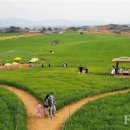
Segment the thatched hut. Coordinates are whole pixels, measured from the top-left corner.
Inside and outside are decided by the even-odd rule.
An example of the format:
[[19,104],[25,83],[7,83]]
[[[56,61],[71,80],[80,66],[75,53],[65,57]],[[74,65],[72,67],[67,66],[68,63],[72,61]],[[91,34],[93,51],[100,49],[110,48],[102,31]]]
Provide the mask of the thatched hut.
[[[124,56],[124,57],[113,58],[112,61],[112,62],[116,63],[115,70],[115,74],[119,74],[120,73],[119,70],[119,63],[130,63],[130,57],[128,57]],[[126,74],[130,74],[130,68],[123,68],[122,73]]]
[[115,58],[111,61],[114,62],[115,62],[118,63],[116,62],[121,63],[130,63],[130,57],[118,57],[120,58]]

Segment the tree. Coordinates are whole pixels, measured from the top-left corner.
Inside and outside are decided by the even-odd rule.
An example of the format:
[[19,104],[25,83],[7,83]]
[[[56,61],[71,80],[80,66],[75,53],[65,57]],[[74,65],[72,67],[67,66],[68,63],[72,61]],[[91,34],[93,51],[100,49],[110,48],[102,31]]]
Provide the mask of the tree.
[[6,32],[9,33],[13,33],[20,32],[24,31],[19,27],[13,26],[9,26],[11,27],[7,28]]
[[46,32],[46,28],[42,27],[41,32],[41,33],[45,33]]
[[78,27],[69,27],[68,30],[77,31],[81,28]]
[[31,30],[27,27],[25,27],[24,30],[25,32],[29,32]]
[[11,26],[8,28],[8,32],[11,33],[15,33],[16,31],[16,27],[15,26]]
[[49,26],[48,31],[52,31],[52,28],[50,27]]

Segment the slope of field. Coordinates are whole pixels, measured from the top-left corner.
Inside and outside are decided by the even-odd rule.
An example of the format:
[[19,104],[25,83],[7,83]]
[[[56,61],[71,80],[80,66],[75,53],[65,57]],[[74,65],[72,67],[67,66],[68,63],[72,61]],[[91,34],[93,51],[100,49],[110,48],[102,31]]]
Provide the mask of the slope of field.
[[[112,63],[111,61],[113,57],[128,56],[130,55],[129,49],[130,47],[130,39],[128,36],[112,35],[95,34],[81,35],[77,33],[66,33],[61,35],[44,35],[32,37],[28,37],[23,39],[18,39],[6,41],[0,41],[0,52],[11,50],[17,50],[28,51],[33,53],[44,59],[42,63],[46,66],[43,68],[40,66],[35,68],[27,69],[11,70],[1,71],[0,79],[2,83],[10,84],[17,87],[24,89],[30,92],[34,95],[41,100],[44,98],[47,93],[54,92],[57,99],[57,103],[58,109],[66,105],[92,94],[97,94],[104,91],[111,91],[117,89],[129,88],[130,79],[122,79],[114,78],[109,75],[111,70]],[[83,75],[78,73],[77,68],[80,64],[88,67],[89,71],[89,75]],[[62,68],[61,65],[63,62],[67,62],[71,67],[67,68]],[[56,46],[52,46],[51,43],[54,40],[59,40],[60,44]],[[48,68],[47,65],[50,63],[52,67]],[[53,50],[54,52],[53,54],[48,51]],[[122,64],[124,67],[129,65]],[[15,57],[19,55],[15,55]]]
[[130,101],[129,103],[130,97],[130,93],[127,94],[121,94],[114,96],[102,98],[95,101],[87,104],[79,110],[65,123],[64,130],[102,130],[129,130],[130,128],[130,123],[128,120],[126,125],[125,123],[125,119],[124,115],[129,115],[130,113]]
[[[45,64],[51,63],[54,66],[59,66],[64,62],[68,62],[69,65],[74,66],[84,65],[89,67],[93,70],[95,66],[96,67],[94,71],[97,69],[108,69],[106,70],[111,69],[111,65],[112,65],[111,61],[113,57],[125,56],[129,56],[129,49],[130,45],[129,44],[130,40],[129,36],[111,35],[95,34],[81,35],[77,33],[65,33],[67,34],[57,35],[44,35],[32,37],[27,37],[22,39],[8,40],[4,41],[0,41],[0,52],[3,52],[11,50],[19,50],[32,52],[45,59]],[[60,45],[56,46],[52,46],[51,43],[54,40],[58,40],[60,41]],[[54,52],[53,54],[49,53],[50,50],[53,50]]]
[[26,111],[24,107],[23,108],[23,103],[19,100],[17,96],[14,96],[16,95],[10,92],[4,88],[0,86],[0,130],[27,130],[27,120]]

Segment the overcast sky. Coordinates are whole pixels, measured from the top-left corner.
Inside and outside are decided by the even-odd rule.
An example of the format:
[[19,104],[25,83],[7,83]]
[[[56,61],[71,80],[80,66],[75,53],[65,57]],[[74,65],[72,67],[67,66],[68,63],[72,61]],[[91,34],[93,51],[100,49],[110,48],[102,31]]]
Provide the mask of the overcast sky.
[[28,0],[0,0],[0,19],[5,18],[11,18],[11,17],[28,19],[29,20],[36,20],[55,19],[60,19],[85,21],[89,20],[98,21],[111,22],[116,23],[125,22],[129,22],[130,24],[130,1],[124,0],[104,0],[104,2],[101,0],[75,0]]

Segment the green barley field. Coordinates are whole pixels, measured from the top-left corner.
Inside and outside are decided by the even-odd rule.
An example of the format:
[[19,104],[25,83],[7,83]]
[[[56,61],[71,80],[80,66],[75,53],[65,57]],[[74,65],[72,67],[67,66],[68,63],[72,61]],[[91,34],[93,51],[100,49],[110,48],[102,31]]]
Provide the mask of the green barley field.
[[[22,62],[27,62],[28,54],[35,56],[42,59],[39,65],[32,68],[25,69],[9,70],[0,70],[0,84],[6,84],[11,85],[25,90],[31,93],[40,100],[43,100],[47,93],[53,92],[56,97],[57,101],[57,108],[60,109],[64,106],[71,103],[81,99],[90,95],[99,94],[102,92],[104,92],[122,89],[130,88],[130,80],[126,78],[115,78],[110,75],[111,70],[113,65],[112,60],[115,57],[130,56],[130,50],[129,52],[130,44],[130,36],[117,35],[95,34],[89,34],[81,35],[78,33],[66,33],[62,34],[42,35],[38,36],[21,38],[17,39],[13,39],[0,41],[0,63],[2,64],[6,62],[13,62],[13,59],[19,55],[19,53],[11,54],[7,51],[15,50],[24,52],[21,56],[22,58]],[[90,73],[86,74],[78,74],[78,67],[81,65],[88,68]],[[56,46],[52,46],[51,43],[54,40],[59,40],[60,44]],[[69,67],[65,68],[61,67],[64,62],[68,63]],[[130,67],[130,64],[121,64],[120,67]],[[44,65],[43,69],[41,66],[42,62]],[[51,67],[49,69],[48,64],[51,64]],[[51,50],[55,53],[50,53]],[[3,53],[6,55],[3,57]]]
[[0,87],[0,130],[17,130],[15,129],[23,130],[27,130],[27,117],[25,107],[24,109],[23,104],[18,97],[14,94],[10,92],[1,86]]
[[129,121],[125,121],[125,115],[129,115],[130,113],[130,101],[129,103],[130,97],[130,93],[126,94],[120,94],[113,96],[111,96],[96,100],[84,106],[77,112],[65,123],[64,130],[102,130],[128,130],[130,129],[130,125]]

